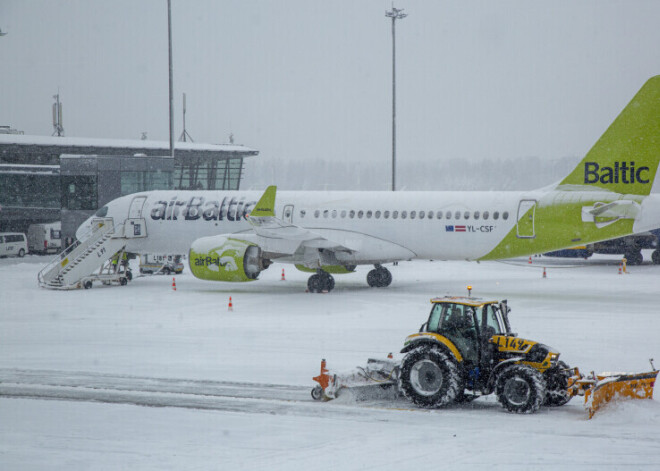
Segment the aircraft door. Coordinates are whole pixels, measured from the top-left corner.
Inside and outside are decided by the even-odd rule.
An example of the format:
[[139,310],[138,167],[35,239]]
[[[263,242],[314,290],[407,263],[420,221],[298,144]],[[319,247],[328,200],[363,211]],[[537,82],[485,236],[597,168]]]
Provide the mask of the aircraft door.
[[535,227],[534,222],[535,218],[536,200],[521,200],[519,204],[517,216],[517,238],[535,238]]
[[147,236],[146,225],[146,220],[143,218],[142,213],[145,202],[147,198],[146,196],[138,196],[133,198],[129,208],[128,217],[124,225],[124,236],[128,238],[138,238]]
[[286,205],[283,210],[283,214],[282,218],[285,222],[292,223],[292,219],[293,215],[294,207],[293,205]]
[[129,212],[128,217],[130,219],[137,219],[142,218],[142,210],[147,197],[145,196],[138,196],[133,199],[129,208]]

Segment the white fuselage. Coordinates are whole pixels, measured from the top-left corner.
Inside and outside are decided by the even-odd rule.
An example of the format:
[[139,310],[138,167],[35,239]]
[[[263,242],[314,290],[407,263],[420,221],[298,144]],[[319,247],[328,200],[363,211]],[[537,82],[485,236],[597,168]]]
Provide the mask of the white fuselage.
[[[358,264],[381,260],[395,260],[416,258],[453,259],[478,259],[491,251],[516,224],[519,201],[536,198],[535,192],[296,192],[279,191],[274,211],[277,217],[342,243],[354,250],[352,262]],[[153,191],[126,196],[109,203],[106,217],[112,217],[116,226],[130,216],[145,218],[147,237],[130,240],[126,250],[137,253],[186,253],[193,241],[201,237],[223,234],[251,233],[251,227],[245,217],[260,198],[262,192],[246,191]],[[79,229],[79,236],[88,225],[89,221]]]

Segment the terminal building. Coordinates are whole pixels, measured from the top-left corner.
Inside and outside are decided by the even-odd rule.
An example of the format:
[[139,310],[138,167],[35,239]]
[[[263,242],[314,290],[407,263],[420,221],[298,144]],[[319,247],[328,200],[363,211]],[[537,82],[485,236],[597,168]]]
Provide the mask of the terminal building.
[[244,146],[232,144],[205,144],[189,142],[175,142],[174,159],[170,155],[169,142],[138,140],[119,140],[34,136],[18,134],[0,134],[0,232],[26,232],[29,225],[35,223],[62,221],[62,238],[73,237],[79,224],[110,200],[124,195],[142,191],[176,189],[238,190],[243,176],[243,162],[245,158],[258,155],[258,151]]

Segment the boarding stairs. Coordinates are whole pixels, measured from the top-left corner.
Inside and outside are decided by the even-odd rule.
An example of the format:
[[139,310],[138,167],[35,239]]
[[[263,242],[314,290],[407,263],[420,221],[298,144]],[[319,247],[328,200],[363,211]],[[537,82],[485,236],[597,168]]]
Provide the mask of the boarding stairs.
[[[144,219],[127,219],[123,224],[115,225],[113,218],[97,218],[92,221],[92,228],[87,237],[82,236],[82,241],[77,241],[67,248],[40,271],[38,275],[39,286],[51,289],[74,289],[83,287],[87,282],[96,279],[107,281],[119,281],[120,273],[116,270],[116,280],[104,273],[104,266],[108,265],[108,261],[117,255],[121,256],[129,239],[146,236]],[[129,231],[124,229],[128,227],[133,229]]]

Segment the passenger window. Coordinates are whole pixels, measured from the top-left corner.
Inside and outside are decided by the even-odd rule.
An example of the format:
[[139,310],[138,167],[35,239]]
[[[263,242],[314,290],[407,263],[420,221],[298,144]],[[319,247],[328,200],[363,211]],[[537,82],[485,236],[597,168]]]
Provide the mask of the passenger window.
[[378,219],[380,218],[381,214],[381,212],[380,211],[376,211],[375,214],[375,218]]
[[446,214],[446,219],[451,219],[452,217],[452,213],[449,211],[447,211]]
[[306,211],[304,210],[300,210],[300,217],[303,218],[304,218],[304,217],[306,213]]
[[456,211],[454,215],[455,219],[460,219],[461,216],[460,211]]
[[372,211],[370,210],[369,209],[366,213],[366,216],[369,220],[372,216]]
[[358,218],[361,218],[359,219],[363,218],[364,213],[361,209],[359,212],[358,210]]
[[337,216],[337,212],[338,211],[334,210],[332,212],[332,218],[336,218]]
[[345,218],[347,213],[346,210],[342,210],[341,213],[341,218]]
[[410,216],[411,219],[415,219],[416,215],[416,211],[411,211]]
[[355,211],[353,210],[351,210],[349,214],[349,216],[351,219],[355,217]]
[[315,218],[319,218],[320,214],[320,210],[315,210],[314,214]]
[[493,219],[496,220],[499,218],[499,212],[495,211],[493,215]]
[[509,214],[508,212],[504,212],[502,215],[502,217],[505,221],[506,219],[507,221]]
[[390,215],[390,212],[388,211],[384,211],[383,216],[386,219],[388,219]]
[[397,219],[398,217],[398,211],[393,211],[392,215],[393,219]]
[[420,219],[424,219],[425,217],[425,213],[424,211],[420,211],[419,216]]
[[467,211],[465,211],[464,214],[464,219],[469,219],[470,215],[471,214]]
[[483,219],[486,220],[489,218],[489,213],[488,211],[484,211],[483,215]]
[[407,211],[402,211],[401,213],[401,217],[402,219],[406,219],[407,217]]
[[474,214],[474,219],[477,220],[478,220],[480,216],[480,212],[479,211],[475,211]]
[[326,218],[328,217],[329,213],[329,211],[328,210],[324,210],[323,213],[323,217]]

